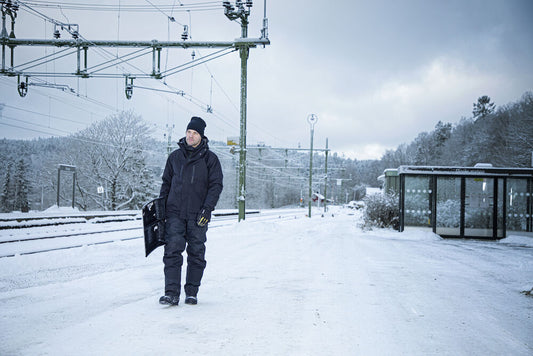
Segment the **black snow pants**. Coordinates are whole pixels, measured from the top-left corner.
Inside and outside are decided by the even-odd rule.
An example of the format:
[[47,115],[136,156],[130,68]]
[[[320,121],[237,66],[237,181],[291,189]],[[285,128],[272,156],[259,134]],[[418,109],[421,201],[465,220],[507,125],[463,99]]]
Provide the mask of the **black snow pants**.
[[186,295],[196,296],[198,291],[206,264],[205,255],[205,248],[207,225],[203,227],[198,227],[195,220],[183,219],[176,217],[168,217],[166,223],[164,254],[165,295],[180,295],[183,258],[182,254],[186,248],[187,254],[187,262],[186,283],[184,287]]

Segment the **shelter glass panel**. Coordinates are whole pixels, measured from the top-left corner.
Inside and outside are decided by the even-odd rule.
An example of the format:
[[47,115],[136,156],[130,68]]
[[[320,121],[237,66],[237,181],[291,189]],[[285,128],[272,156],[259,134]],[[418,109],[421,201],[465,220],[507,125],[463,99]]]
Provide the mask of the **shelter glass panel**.
[[464,237],[471,236],[493,238],[493,216],[494,194],[494,179],[490,178],[467,178],[465,181],[465,228]]
[[405,176],[405,190],[404,213],[404,224],[407,226],[431,227],[431,203],[430,196],[433,192],[430,188],[430,180],[428,176]]
[[504,188],[504,179],[500,178],[496,180],[498,181],[497,194],[496,205],[497,203],[497,223],[496,238],[505,238],[504,221],[504,208],[503,210],[504,204],[505,195]]
[[507,179],[507,186],[506,198],[507,204],[507,236],[515,232],[524,232],[528,231],[528,223],[532,220],[531,212],[528,208],[532,198],[532,194],[528,190],[527,179]]
[[441,235],[460,236],[461,210],[461,178],[451,177],[437,177],[436,218],[436,233]]

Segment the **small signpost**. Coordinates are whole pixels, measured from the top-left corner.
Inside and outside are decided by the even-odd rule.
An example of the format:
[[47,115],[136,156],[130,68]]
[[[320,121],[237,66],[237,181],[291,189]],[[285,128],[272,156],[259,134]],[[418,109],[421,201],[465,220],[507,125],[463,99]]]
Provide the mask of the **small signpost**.
[[97,189],[97,193],[102,195],[102,209],[106,210],[105,209],[105,191],[103,186],[98,186]]
[[73,179],[72,184],[72,208],[76,207],[75,206],[75,194],[76,172],[76,167],[71,165],[59,164],[58,169],[58,176],[57,197],[57,205],[59,208],[60,204],[60,197],[61,175],[61,171],[65,171],[73,173],[72,174]]

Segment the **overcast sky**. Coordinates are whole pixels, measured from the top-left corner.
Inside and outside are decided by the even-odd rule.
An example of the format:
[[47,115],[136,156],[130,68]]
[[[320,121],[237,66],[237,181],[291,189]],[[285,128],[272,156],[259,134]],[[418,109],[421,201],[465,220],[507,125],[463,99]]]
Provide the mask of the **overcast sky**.
[[[432,130],[438,121],[457,123],[463,117],[471,117],[472,105],[480,95],[488,95],[498,106],[519,100],[524,92],[533,90],[533,2],[528,0],[472,0],[442,1],[420,0],[392,1],[342,1],[328,2],[267,0],[270,46],[251,49],[248,64],[248,144],[263,143],[276,147],[309,147],[309,125],[306,119],[310,113],[318,116],[314,137],[315,147],[324,147],[327,137],[332,151],[357,159],[377,159],[387,150],[412,141],[419,132]],[[17,78],[0,77],[0,103],[5,104],[0,123],[0,137],[25,138],[63,136],[76,131],[119,110],[133,110],[151,124],[157,137],[163,139],[167,125],[174,126],[171,139],[176,140],[183,136],[186,124],[192,115],[202,116],[207,122],[206,135],[213,141],[239,135],[240,60],[237,52],[165,78],[164,82],[151,79],[136,79],[134,85],[158,89],[176,89],[186,92],[186,97],[136,87],[130,101],[124,96],[124,79],[83,79],[30,77],[30,83],[39,83],[42,79],[71,88],[82,97],[57,89],[31,85],[26,97],[20,98],[16,89]],[[190,27],[191,40],[230,41],[240,36],[240,25],[224,17],[221,1],[213,2],[219,10],[180,12],[179,0],[128,1],[94,3],[121,5],[122,11],[101,11],[31,6],[35,10],[58,21],[78,24],[81,35],[90,40],[108,39],[179,40],[185,23]],[[15,28],[16,38],[52,38],[53,25],[21,5]],[[162,50],[162,69],[174,67],[191,59],[192,49]],[[28,70],[52,72],[74,72],[76,68],[74,55]],[[131,63],[112,68],[107,72],[122,73],[151,72],[151,54]],[[15,65],[53,53],[54,48],[16,48]],[[249,37],[260,37],[263,13],[263,1],[253,1]],[[89,50],[89,66],[105,61],[118,51],[108,47],[107,53],[94,49]],[[136,13],[125,10],[125,6],[134,3],[153,8],[153,12]],[[214,51],[206,49],[195,49],[195,59]],[[88,3],[69,0],[61,4]],[[213,114],[206,112],[206,105],[212,106]],[[174,16],[177,22],[169,23],[168,16]],[[196,2],[183,0],[185,5]],[[55,4],[60,2],[40,1]]]

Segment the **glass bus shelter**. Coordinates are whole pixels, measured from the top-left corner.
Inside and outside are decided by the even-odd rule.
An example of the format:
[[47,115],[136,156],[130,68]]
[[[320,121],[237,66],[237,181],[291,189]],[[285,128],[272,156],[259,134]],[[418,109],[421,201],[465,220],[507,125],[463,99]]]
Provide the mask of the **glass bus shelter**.
[[400,232],[409,227],[426,228],[443,237],[498,239],[511,235],[524,235],[533,236],[533,169],[525,168],[498,168],[490,166],[474,167],[403,166],[399,166],[398,171],[400,186]]

